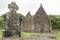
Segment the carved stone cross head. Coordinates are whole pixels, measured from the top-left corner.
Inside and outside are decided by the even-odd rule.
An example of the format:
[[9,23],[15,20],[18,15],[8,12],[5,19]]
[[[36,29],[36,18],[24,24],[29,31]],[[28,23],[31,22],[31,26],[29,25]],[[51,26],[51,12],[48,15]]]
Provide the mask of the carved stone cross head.
[[18,9],[18,7],[15,2],[11,2],[13,3],[8,4],[8,8],[11,10],[17,11]]

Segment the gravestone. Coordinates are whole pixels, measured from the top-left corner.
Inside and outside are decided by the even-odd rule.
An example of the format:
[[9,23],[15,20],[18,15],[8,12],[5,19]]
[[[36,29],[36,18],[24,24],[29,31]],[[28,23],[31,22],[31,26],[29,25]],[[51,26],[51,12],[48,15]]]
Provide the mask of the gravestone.
[[30,13],[29,11],[23,20],[21,25],[22,27],[22,31],[28,32],[32,32],[33,30],[33,22],[32,17]]
[[41,5],[34,16],[33,20],[34,22],[34,32],[50,32],[50,21],[42,5],[41,3]]
[[12,4],[8,4],[8,9],[9,7],[10,12],[7,13],[6,25],[5,30],[3,33],[4,38],[5,37],[9,37],[15,35],[17,35],[21,36],[21,28],[19,26],[19,17],[17,12],[16,12],[18,9],[18,7],[15,2],[10,3]]

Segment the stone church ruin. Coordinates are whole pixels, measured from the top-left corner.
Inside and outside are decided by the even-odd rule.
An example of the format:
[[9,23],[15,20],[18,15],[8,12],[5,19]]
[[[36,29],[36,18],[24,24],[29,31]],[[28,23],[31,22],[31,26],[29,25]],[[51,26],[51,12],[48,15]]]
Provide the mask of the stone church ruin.
[[42,5],[41,3],[41,5],[33,17],[32,15],[28,13],[25,17],[22,24],[22,29],[23,31],[36,32],[50,32],[51,31],[50,28],[50,21]]
[[28,12],[24,19],[23,19],[21,27],[22,27],[22,30],[28,32],[32,32],[34,30],[32,29],[33,23],[33,19],[31,14],[29,13],[31,12]]
[[50,32],[50,21],[42,5],[41,3],[41,5],[34,16],[33,20],[34,22],[34,32]]

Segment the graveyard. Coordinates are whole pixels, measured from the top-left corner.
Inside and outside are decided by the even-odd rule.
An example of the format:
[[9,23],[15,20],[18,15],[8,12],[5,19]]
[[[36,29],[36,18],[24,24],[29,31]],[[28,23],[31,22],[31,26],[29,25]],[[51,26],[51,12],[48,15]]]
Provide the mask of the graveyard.
[[[57,32],[53,34],[47,33],[42,33],[44,34],[40,33],[32,33],[26,32],[22,32],[21,35],[23,37],[31,37],[29,36],[36,37],[43,36],[48,37],[52,36],[56,37],[57,40],[60,40],[60,35],[59,37],[60,33],[60,32]],[[0,30],[0,38],[2,38],[2,32],[1,31],[3,30]]]
[[[28,37],[30,40],[40,40],[40,39],[43,40],[43,39],[48,40],[49,39],[49,40],[56,40],[57,39],[57,40],[60,40],[60,29],[59,28],[60,28],[59,22],[60,23],[60,19],[58,18],[60,15],[59,16],[54,16],[54,15],[47,15],[47,14],[44,9],[42,3],[36,12],[35,15],[33,15],[33,16],[31,15],[30,11],[27,14],[26,16],[24,16],[18,13],[17,11],[19,8],[15,2],[11,2],[10,4],[8,4],[8,9],[11,10],[1,17],[2,19],[0,21],[1,22],[1,26],[4,26],[0,28],[0,38],[1,40],[3,39],[4,40],[7,40],[3,38],[13,38],[14,39],[14,38],[18,38],[19,40],[28,40]],[[4,20],[4,18],[6,19]],[[23,39],[26,38],[26,39]],[[35,39],[35,38],[37,38]],[[1,39],[2,38],[2,39]],[[20,39],[19,38],[20,38]],[[45,38],[46,38],[46,39]],[[12,40],[12,39],[11,39]]]

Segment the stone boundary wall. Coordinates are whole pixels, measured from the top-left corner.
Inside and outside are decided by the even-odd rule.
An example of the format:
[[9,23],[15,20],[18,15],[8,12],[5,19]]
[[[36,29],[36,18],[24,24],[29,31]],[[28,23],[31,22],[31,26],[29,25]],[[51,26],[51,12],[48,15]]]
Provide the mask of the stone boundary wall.
[[56,38],[52,38],[44,37],[22,37],[20,38],[0,38],[0,40],[56,40]]

